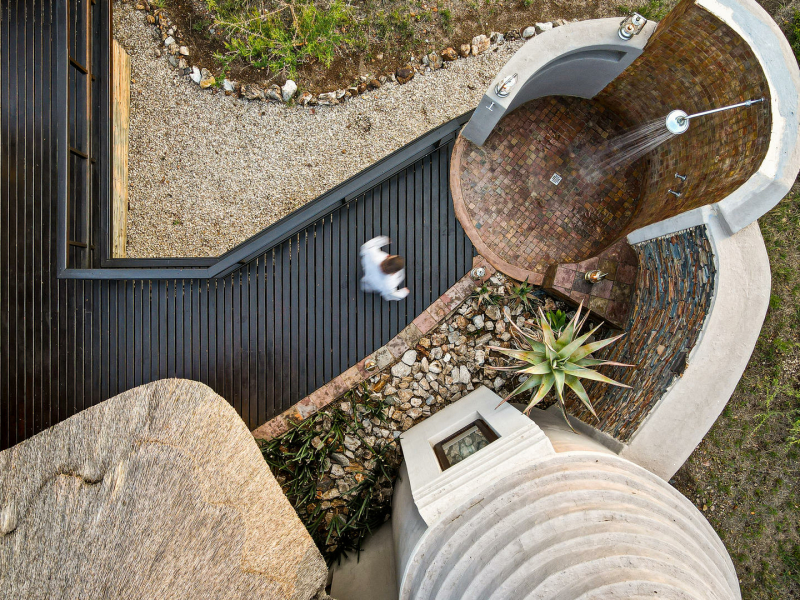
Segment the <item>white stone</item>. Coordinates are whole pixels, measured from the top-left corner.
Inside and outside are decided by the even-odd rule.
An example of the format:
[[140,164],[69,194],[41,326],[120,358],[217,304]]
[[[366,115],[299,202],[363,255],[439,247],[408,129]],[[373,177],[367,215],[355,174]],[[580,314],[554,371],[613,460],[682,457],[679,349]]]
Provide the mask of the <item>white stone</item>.
[[496,321],[501,319],[502,315],[499,307],[495,305],[491,305],[486,308],[485,313],[488,318]]
[[405,352],[402,357],[402,362],[411,367],[416,361],[417,355],[416,351],[412,349]]
[[411,375],[411,367],[401,361],[394,365],[391,369],[391,374],[395,377],[405,377]]
[[[479,329],[483,328],[485,324],[485,320],[483,315],[475,315],[477,316],[473,317],[472,321],[476,328]],[[450,342],[452,343],[456,340],[454,340]]]
[[334,464],[331,468],[331,476],[334,478],[339,478],[344,477],[345,473],[344,469],[339,465]]
[[481,365],[485,364],[485,359],[486,355],[484,350],[477,350],[475,353],[475,360],[476,364]]
[[226,77],[223,81],[223,87],[224,91],[233,92],[235,89],[234,83],[228,79]]
[[292,80],[287,80],[285,84],[281,89],[283,101],[288,102],[296,93],[298,88],[296,83]]
[[522,31],[522,35],[523,39],[528,39],[534,37],[536,34],[536,30],[534,26],[530,26],[526,28]]
[[192,71],[190,75],[191,80],[198,84],[199,84],[202,79],[202,76],[200,71],[198,67],[193,65],[192,70]]
[[543,23],[536,23],[535,25],[535,29],[537,34],[552,30],[553,28],[553,23],[551,22],[545,22]]
[[173,37],[172,36],[168,36],[164,41],[164,46],[169,47],[170,45],[175,43],[175,41]]
[[471,379],[471,375],[469,371],[465,365],[461,365],[459,369],[460,371],[460,375],[459,379],[462,384],[469,384]]

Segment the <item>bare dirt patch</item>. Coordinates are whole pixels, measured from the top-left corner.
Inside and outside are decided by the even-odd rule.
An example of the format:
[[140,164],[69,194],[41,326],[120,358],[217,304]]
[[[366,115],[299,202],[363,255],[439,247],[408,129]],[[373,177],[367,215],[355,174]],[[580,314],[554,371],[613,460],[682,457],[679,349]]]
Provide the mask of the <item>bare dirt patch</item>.
[[[639,6],[632,0],[605,1],[575,0],[564,2],[553,0],[454,0],[428,2],[397,0],[353,0],[348,5],[352,13],[352,23],[347,30],[352,41],[337,49],[335,57],[329,67],[315,59],[298,66],[297,77],[301,90],[319,93],[347,87],[364,75],[377,76],[392,73],[411,59],[449,47],[457,48],[479,34],[517,32],[537,22],[619,16]],[[220,11],[211,11],[203,0],[164,0],[166,12],[171,20],[178,25],[178,42],[189,47],[192,63],[210,69],[215,75],[226,74],[230,79],[246,83],[281,83],[288,73],[255,66],[229,47],[230,34],[220,23]],[[255,3],[242,3],[242,14]],[[320,10],[325,10],[325,1],[319,0]],[[256,4],[272,6],[268,2]]]

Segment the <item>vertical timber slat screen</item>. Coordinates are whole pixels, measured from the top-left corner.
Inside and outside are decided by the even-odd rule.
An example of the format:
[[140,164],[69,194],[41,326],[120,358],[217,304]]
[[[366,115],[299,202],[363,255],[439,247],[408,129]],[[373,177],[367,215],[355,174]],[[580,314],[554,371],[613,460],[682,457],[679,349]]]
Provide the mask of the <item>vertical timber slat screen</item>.
[[[11,446],[84,409],[142,383],[172,376],[203,381],[228,400],[252,429],[275,416],[388,341],[470,269],[474,250],[455,219],[447,181],[452,141],[431,147],[420,157],[238,267],[224,277],[213,279],[58,279],[59,163],[66,171],[67,268],[92,268],[99,262],[102,204],[108,200],[110,171],[102,158],[110,154],[108,96],[108,33],[93,36],[108,22],[108,3],[85,0],[22,0],[0,4],[0,429],[0,450]],[[360,291],[359,245],[378,233],[392,238],[391,250],[406,257],[411,294],[405,301],[388,303]],[[60,89],[68,89],[68,126],[62,127]]]

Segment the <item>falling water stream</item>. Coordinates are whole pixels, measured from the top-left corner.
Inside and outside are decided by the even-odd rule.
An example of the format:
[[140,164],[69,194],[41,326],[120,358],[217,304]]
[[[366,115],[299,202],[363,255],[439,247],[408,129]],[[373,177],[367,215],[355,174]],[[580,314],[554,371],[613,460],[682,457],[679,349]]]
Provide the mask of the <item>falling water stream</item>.
[[664,118],[660,118],[645,123],[630,130],[601,144],[589,157],[585,157],[582,161],[581,175],[588,181],[595,181],[600,178],[613,174],[618,168],[631,164],[675,136],[666,128]]

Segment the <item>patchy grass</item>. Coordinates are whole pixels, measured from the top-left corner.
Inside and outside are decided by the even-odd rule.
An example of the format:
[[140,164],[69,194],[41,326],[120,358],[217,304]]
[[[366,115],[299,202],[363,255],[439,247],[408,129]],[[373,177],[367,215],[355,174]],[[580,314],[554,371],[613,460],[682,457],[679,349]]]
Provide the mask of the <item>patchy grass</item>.
[[[649,20],[659,21],[665,17],[672,9],[676,5],[678,0],[648,0],[642,4],[634,5],[631,11],[636,12]],[[626,12],[626,6],[619,6],[620,12]]]
[[785,28],[787,38],[798,61],[800,64],[800,10],[795,10],[791,18]]
[[363,43],[363,36],[355,24],[352,7],[339,0],[333,0],[328,6],[322,7],[309,0],[297,0],[266,2],[250,0],[207,0],[209,9],[215,16],[215,25],[227,33],[226,52],[217,56],[223,64],[240,58],[258,68],[268,68],[272,73],[283,72],[290,77],[296,77],[299,66],[309,62],[317,62],[328,68],[339,53],[346,47],[354,47]]
[[180,41],[190,47],[192,60],[216,73],[223,71],[239,82],[281,81],[284,76],[293,77],[302,88],[316,93],[350,86],[361,75],[387,75],[408,62],[410,58],[470,42],[475,35],[521,29],[537,22],[608,17],[629,13],[636,0],[604,0],[588,3],[583,0],[567,0],[557,3],[547,0],[161,0],[184,38]]
[[800,439],[800,275],[800,188],[796,190],[760,221],[772,268],[773,287],[769,310],[758,342],[747,369],[727,407],[707,436],[676,476],[678,488],[703,511],[725,543],[735,563],[744,600],[771,600],[800,598]]

